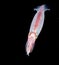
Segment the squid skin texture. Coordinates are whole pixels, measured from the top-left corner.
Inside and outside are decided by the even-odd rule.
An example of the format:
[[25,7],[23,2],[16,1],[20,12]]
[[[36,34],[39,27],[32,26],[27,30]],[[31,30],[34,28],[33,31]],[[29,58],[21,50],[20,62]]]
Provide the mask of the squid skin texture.
[[34,47],[35,43],[35,41],[40,33],[42,29],[44,22],[44,15],[45,11],[49,10],[51,9],[47,9],[45,5],[42,5],[37,8],[33,10],[36,10],[37,12],[34,17],[31,24],[28,36],[28,39],[26,45],[26,52],[29,57],[29,53],[31,53]]

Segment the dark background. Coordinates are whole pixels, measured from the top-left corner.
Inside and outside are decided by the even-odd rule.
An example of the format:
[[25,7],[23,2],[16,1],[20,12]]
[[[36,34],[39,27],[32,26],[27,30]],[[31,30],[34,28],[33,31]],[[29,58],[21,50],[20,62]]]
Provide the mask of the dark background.
[[[34,64],[37,63],[35,64],[39,63],[37,64],[43,63],[50,62],[48,63],[52,62],[52,60],[58,55],[59,41],[59,37],[58,39],[59,35],[59,15],[58,17],[59,13],[59,5],[57,0],[21,0],[18,2],[13,3],[16,5],[14,5],[15,9],[15,13],[14,16],[15,14],[16,28],[16,65],[19,64],[23,65],[24,64],[28,64],[26,65],[30,64]],[[48,7],[49,9],[50,7],[50,11],[46,11],[45,14],[45,19],[43,28],[35,43],[35,46],[33,51],[28,58],[28,55],[27,57],[25,50],[25,45],[27,40],[28,32],[29,34],[30,25],[32,21],[33,17],[35,14],[36,13],[33,9],[38,6],[43,5],[41,4],[46,4]],[[47,60],[51,59],[50,60],[50,61]]]

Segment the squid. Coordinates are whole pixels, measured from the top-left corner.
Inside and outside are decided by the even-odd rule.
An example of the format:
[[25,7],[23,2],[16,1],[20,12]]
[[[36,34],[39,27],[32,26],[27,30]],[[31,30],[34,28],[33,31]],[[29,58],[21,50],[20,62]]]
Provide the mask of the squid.
[[44,22],[44,17],[45,11],[49,10],[51,10],[47,8],[46,5],[42,5],[34,9],[34,11],[37,11],[34,17],[33,18],[32,23],[31,23],[29,32],[28,36],[28,40],[27,40],[25,48],[26,48],[26,54],[29,56],[30,53],[32,52],[35,45],[35,42],[38,37],[38,36],[40,33],[42,29]]

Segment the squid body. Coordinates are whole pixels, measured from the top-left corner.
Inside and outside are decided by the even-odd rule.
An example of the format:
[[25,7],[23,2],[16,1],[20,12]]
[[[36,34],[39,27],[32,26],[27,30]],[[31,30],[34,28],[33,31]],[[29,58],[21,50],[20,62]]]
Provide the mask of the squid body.
[[31,53],[34,47],[35,43],[36,40],[42,29],[44,22],[44,15],[45,11],[49,10],[51,9],[47,9],[46,6],[47,5],[42,5],[38,7],[33,10],[37,11],[32,21],[29,32],[28,37],[28,39],[26,43],[26,53],[29,57],[29,53]]

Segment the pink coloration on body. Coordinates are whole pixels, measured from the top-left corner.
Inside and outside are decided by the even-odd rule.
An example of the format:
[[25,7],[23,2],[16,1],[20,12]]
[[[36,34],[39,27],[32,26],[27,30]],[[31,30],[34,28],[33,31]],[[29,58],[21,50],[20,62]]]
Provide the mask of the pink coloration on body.
[[39,12],[37,16],[37,18],[34,26],[34,30],[37,29],[38,26],[40,21],[41,13],[43,12]]

